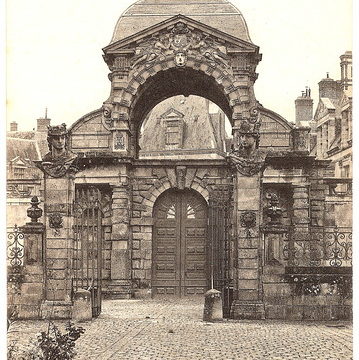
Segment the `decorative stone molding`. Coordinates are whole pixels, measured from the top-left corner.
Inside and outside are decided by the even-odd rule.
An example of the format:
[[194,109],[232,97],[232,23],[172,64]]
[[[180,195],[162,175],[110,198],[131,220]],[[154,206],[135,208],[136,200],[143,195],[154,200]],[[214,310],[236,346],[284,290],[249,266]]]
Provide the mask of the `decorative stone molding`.
[[116,132],[114,135],[114,150],[126,150],[126,144],[125,135],[121,132]]
[[242,175],[250,177],[257,174],[263,170],[264,168],[266,155],[262,151],[258,151],[249,158],[240,157],[233,154],[234,153],[230,154],[229,159],[230,164]]
[[177,166],[176,169],[176,180],[178,189],[183,190],[185,187],[185,181],[187,169],[185,166]]
[[231,72],[230,59],[227,53],[227,48],[221,44],[212,37],[204,34],[197,30],[190,30],[188,26],[182,22],[178,22],[171,30],[158,36],[153,36],[139,44],[135,51],[135,55],[132,61],[131,68],[134,69],[143,64],[148,68],[153,66],[157,63],[164,61],[167,57],[172,56],[177,67],[182,67],[186,66],[189,55],[196,56],[210,64],[214,69],[217,65]]
[[57,236],[60,234],[59,229],[63,228],[63,217],[61,213],[56,212],[54,213],[49,214],[49,224],[50,228],[54,229],[54,235]]
[[309,151],[309,146],[310,142],[309,138],[310,128],[298,128],[292,130],[293,140],[293,144],[294,150],[299,151]]
[[283,211],[281,207],[279,207],[279,199],[277,194],[273,193],[267,193],[265,198],[269,201],[269,205],[264,208],[264,214],[271,219],[270,220],[268,224],[269,225],[280,225],[283,214]]
[[256,227],[256,213],[253,211],[244,211],[240,216],[240,222],[242,227],[248,229],[246,230]]

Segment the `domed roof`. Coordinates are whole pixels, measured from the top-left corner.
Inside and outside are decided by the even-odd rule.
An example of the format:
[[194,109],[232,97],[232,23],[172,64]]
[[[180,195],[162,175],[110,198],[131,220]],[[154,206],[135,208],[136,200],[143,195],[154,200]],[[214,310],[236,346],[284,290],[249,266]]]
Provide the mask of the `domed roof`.
[[179,14],[183,15],[245,41],[252,43],[245,20],[239,10],[227,0],[139,0],[127,9],[119,19],[115,28],[111,43],[118,41]]

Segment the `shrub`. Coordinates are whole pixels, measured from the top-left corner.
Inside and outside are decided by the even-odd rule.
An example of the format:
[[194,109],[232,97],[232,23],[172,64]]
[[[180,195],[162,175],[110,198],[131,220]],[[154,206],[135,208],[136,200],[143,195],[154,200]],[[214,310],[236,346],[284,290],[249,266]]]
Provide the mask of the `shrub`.
[[14,346],[8,348],[8,359],[35,360],[73,360],[76,354],[75,347],[75,343],[85,331],[82,327],[75,327],[73,323],[69,322],[66,326],[64,334],[63,334],[53,322],[49,322],[48,331],[39,333],[36,340],[33,341],[27,351],[23,354],[17,354],[14,358]]

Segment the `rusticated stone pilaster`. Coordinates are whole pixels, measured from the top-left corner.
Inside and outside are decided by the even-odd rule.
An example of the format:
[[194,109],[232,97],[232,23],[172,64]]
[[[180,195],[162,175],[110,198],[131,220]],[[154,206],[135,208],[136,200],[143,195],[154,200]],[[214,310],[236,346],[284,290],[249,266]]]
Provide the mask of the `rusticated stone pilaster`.
[[73,227],[72,206],[74,198],[74,191],[75,187],[73,178],[70,174],[60,178],[45,177],[45,197],[46,201],[45,212],[46,236],[45,245],[46,268],[45,272],[46,282],[46,300],[42,307],[42,317],[67,318],[71,316],[72,267],[73,251]]
[[303,231],[309,231],[310,218],[309,207],[309,187],[306,185],[297,185],[293,187],[293,222],[297,229],[301,229]]
[[250,177],[237,173],[235,197],[236,195],[237,229],[237,266],[236,277],[234,283],[234,295],[235,299],[232,305],[231,316],[235,318],[262,319],[264,315],[260,282],[260,268],[259,264],[261,263],[259,249],[260,244],[259,231],[259,216],[261,192],[260,189],[260,174]]
[[[122,169],[121,174],[122,174],[120,183],[112,186],[112,229],[111,240],[112,244],[111,255],[111,283],[121,282],[121,287],[128,288],[131,276],[130,267],[131,269],[130,258],[131,241],[130,224],[130,217],[131,191],[127,177],[125,175],[125,169]],[[115,292],[121,293],[126,290],[118,288]],[[120,298],[123,295],[118,294]]]

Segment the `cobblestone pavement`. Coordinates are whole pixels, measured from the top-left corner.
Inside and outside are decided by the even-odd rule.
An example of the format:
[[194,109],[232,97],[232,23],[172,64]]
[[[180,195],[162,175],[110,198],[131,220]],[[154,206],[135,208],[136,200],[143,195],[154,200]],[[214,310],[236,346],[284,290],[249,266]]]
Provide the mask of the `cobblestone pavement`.
[[[76,343],[78,353],[77,360],[93,359],[102,360],[109,359],[124,360],[219,359],[229,360],[234,359],[248,360],[253,359],[280,360],[288,359],[339,360],[352,360],[352,325],[347,322],[339,323],[328,323],[268,321],[224,321],[220,323],[206,323],[202,321],[203,301],[175,301],[112,300],[104,301],[102,314],[92,322],[81,324],[87,331]],[[46,322],[36,321],[19,321],[11,325],[8,337],[10,341],[15,339],[20,345],[24,344],[39,331],[46,329]]]

